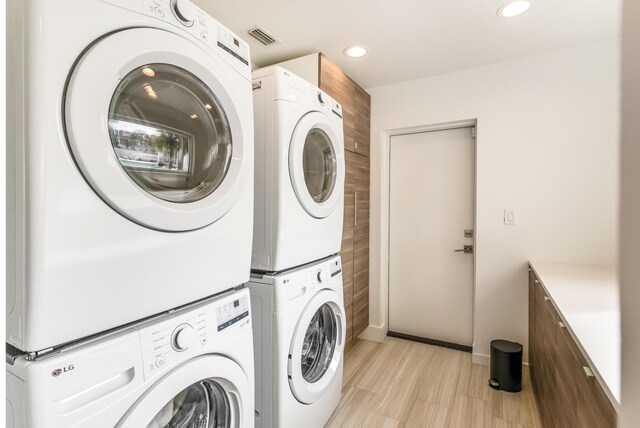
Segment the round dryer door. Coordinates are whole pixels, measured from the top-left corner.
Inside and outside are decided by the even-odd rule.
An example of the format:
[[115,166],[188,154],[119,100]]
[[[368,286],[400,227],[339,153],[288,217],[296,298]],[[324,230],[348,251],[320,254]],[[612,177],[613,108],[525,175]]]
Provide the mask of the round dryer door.
[[323,395],[335,379],[339,369],[343,354],[345,331],[343,311],[334,292],[324,289],[314,296],[305,309],[300,318],[293,337],[288,364],[289,383],[294,396],[302,403],[309,404],[314,402]]
[[336,133],[330,125],[326,115],[320,112],[310,112],[303,116],[297,124],[292,135],[289,153],[289,164],[290,178],[296,195],[300,203],[307,213],[316,218],[323,218],[332,214],[343,198],[345,171],[343,145],[341,134]]
[[250,83],[214,56],[196,44],[169,32],[155,29],[130,29],[113,34],[95,42],[78,61],[69,79],[65,103],[65,122],[69,145],[76,162],[85,178],[99,196],[120,214],[139,224],[156,230],[183,231],[204,227],[220,218],[233,206],[250,175],[251,162],[249,158],[251,135],[246,135],[237,103],[250,103]]
[[119,422],[116,428],[148,428],[183,427],[214,428],[241,428],[253,420],[252,391],[242,369],[235,363],[227,358],[212,355],[197,358],[176,369],[156,383],[142,396]]

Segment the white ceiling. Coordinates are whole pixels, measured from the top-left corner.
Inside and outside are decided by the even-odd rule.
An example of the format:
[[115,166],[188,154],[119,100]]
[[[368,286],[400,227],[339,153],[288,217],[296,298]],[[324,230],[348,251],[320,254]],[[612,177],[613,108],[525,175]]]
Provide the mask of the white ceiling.
[[[252,62],[260,67],[315,52],[323,52],[365,88],[369,88],[446,72],[490,64],[548,51],[599,41],[618,36],[620,31],[621,0],[533,0],[529,11],[518,17],[508,19],[496,17],[497,9],[507,0],[206,0],[193,0],[198,5],[250,43]],[[281,40],[281,44],[266,48],[247,35],[246,30],[256,23]],[[353,44],[363,44],[371,50],[366,57],[356,59],[344,57],[343,48]]]

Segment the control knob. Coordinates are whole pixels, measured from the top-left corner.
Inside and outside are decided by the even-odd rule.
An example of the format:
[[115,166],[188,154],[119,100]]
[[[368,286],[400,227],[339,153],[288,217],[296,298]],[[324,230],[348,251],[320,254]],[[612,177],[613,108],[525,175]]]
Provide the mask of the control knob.
[[195,331],[191,325],[187,324],[182,324],[175,329],[172,335],[171,343],[173,348],[177,351],[184,351],[192,344],[196,337]]
[[171,8],[174,14],[178,20],[186,26],[192,26],[196,17],[196,9],[190,0],[171,0]]
[[326,275],[326,271],[322,270],[318,270],[316,274],[317,279],[319,283],[322,283],[326,281],[327,279]]

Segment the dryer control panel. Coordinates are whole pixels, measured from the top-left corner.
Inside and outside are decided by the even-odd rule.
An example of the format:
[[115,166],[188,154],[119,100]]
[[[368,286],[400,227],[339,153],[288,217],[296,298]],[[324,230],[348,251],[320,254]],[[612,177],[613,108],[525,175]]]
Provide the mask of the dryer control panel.
[[274,77],[277,89],[275,90],[276,100],[293,101],[302,104],[307,104],[315,109],[326,112],[342,120],[343,116],[342,106],[329,95],[309,82],[280,66],[272,66],[261,69],[253,74],[254,89],[262,86],[261,75],[265,76],[272,73]]
[[181,363],[192,356],[202,354],[210,346],[218,342],[225,340],[231,335],[241,334],[250,329],[250,313],[249,292],[245,289],[214,301],[175,311],[175,315],[164,321],[139,330],[143,353],[143,359],[145,379],[154,376],[166,368]]
[[[251,74],[250,65],[250,51],[247,43],[195,5],[189,0],[144,0],[140,3],[129,0],[102,0],[103,2],[115,5],[134,12],[139,12],[170,24],[188,33],[201,43],[207,46],[249,79]],[[142,10],[138,7],[142,3]]]
[[327,94],[323,91],[312,86],[310,92],[314,93],[315,97],[315,100],[313,96],[311,98],[318,107],[323,109],[333,114],[341,119],[343,118],[342,113],[341,105]]

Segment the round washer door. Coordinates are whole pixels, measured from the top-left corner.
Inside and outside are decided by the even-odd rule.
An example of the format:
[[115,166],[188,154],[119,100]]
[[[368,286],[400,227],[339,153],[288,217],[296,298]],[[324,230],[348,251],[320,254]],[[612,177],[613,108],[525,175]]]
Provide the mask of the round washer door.
[[[187,231],[207,226],[222,217],[238,199],[252,167],[247,157],[251,136],[247,135],[235,103],[251,100],[250,84],[201,47],[177,35],[159,29],[139,28],[121,31],[98,40],[80,57],[69,78],[65,96],[64,112],[67,137],[73,156],[83,175],[96,193],[117,212],[140,225],[162,231]],[[241,86],[246,85],[246,95]]]
[[312,298],[301,315],[295,330],[291,345],[288,366],[289,382],[292,392],[298,401],[305,404],[310,404],[318,400],[330,386],[335,377],[342,359],[343,353],[345,332],[344,313],[336,293],[330,290],[322,290]]
[[343,197],[345,173],[343,142],[341,133],[336,133],[329,124],[326,114],[316,111],[305,114],[297,123],[292,136],[289,152],[289,168],[291,182],[295,193],[300,203],[307,213],[316,218],[325,218],[334,212]]
[[208,355],[196,358],[173,370],[158,381],[138,399],[116,426],[116,428],[153,428],[176,427],[228,428],[240,428],[253,421],[252,391],[244,372],[233,360],[217,355]]

